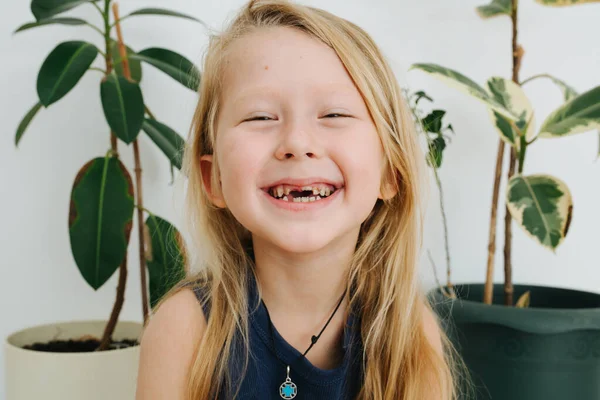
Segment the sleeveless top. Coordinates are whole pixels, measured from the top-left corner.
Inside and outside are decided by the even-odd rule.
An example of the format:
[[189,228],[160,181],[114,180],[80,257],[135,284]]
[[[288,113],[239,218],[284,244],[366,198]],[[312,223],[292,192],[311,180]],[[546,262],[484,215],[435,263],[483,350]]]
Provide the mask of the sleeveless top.
[[[256,280],[253,273],[249,272],[248,292],[249,306],[249,340],[250,352],[248,358],[248,365],[245,375],[241,376],[243,371],[246,351],[240,335],[235,335],[229,364],[230,374],[232,378],[231,393],[226,393],[226,385],[221,385],[222,389],[218,396],[218,400],[230,400],[239,386],[238,400],[275,400],[285,398],[280,395],[280,387],[287,377],[287,365],[290,365],[290,378],[297,388],[296,400],[354,400],[358,394],[364,378],[362,366],[363,349],[360,334],[360,318],[358,312],[352,311],[344,328],[343,341],[344,358],[340,366],[330,370],[320,369],[301,356],[306,349],[301,353],[287,342],[273,325],[275,348],[273,348],[267,312],[264,305],[259,298]],[[210,311],[210,298],[202,307],[207,321]],[[205,298],[198,287],[193,287],[198,300]]]

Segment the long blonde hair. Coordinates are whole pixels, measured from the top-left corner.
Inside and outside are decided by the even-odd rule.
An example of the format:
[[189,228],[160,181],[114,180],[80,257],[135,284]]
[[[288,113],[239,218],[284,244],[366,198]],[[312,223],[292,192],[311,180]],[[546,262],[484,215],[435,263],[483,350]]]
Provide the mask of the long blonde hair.
[[[189,373],[187,397],[193,400],[216,398],[223,385],[231,386],[228,365],[236,332],[240,334],[248,351],[248,319],[247,278],[254,270],[253,261],[247,250],[251,244],[251,235],[234,217],[229,210],[214,207],[203,189],[200,156],[216,152],[216,128],[224,63],[231,43],[251,31],[265,27],[286,27],[298,29],[332,48],[346,68],[367,105],[383,145],[386,167],[382,183],[398,193],[390,199],[377,202],[371,214],[363,224],[348,275],[349,310],[360,304],[364,381],[358,399],[393,400],[451,400],[457,398],[453,348],[443,333],[444,356],[440,356],[428,339],[425,331],[424,314],[429,307],[420,288],[417,269],[423,219],[420,192],[424,175],[424,157],[418,143],[412,116],[393,73],[381,52],[368,34],[355,24],[320,9],[295,4],[285,0],[253,0],[243,7],[223,33],[211,36],[204,61],[198,102],[184,156],[183,172],[187,179],[185,217],[192,245],[186,246],[188,265],[201,266],[200,270],[172,289],[155,308],[186,285],[198,285],[212,304],[207,326],[201,341],[197,345]],[[217,165],[212,176],[213,187],[218,187],[219,173]],[[247,351],[243,371],[249,366]]]

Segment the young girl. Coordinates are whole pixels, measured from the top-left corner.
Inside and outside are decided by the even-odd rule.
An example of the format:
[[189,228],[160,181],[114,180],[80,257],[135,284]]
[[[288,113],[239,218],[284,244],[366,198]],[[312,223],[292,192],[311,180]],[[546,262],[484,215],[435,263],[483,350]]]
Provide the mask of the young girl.
[[204,62],[200,96],[184,159],[187,188],[186,215],[193,240],[188,245],[187,265],[200,267],[197,274],[178,285],[159,303],[142,336],[137,400],[280,399],[318,400],[323,399],[448,400],[456,397],[450,348],[419,287],[417,265],[422,220],[419,194],[424,157],[418,145],[411,116],[390,67],[368,34],[352,23],[324,11],[283,1],[260,0],[248,2],[225,32],[212,38]]

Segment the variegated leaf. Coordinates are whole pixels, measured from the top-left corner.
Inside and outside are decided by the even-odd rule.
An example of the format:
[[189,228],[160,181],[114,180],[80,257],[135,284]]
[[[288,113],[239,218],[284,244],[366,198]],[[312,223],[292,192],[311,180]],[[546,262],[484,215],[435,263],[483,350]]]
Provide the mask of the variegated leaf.
[[500,15],[506,15],[510,16],[512,12],[512,0],[493,0],[490,4],[482,6],[477,7],[477,11],[480,17],[484,19]]
[[507,206],[512,216],[524,230],[528,234],[544,246],[554,251],[563,240],[567,233],[571,219],[573,206],[571,194],[565,183],[554,177],[547,175],[532,175],[528,176],[516,175],[509,180],[507,191]]
[[540,129],[539,137],[550,138],[561,137],[600,128],[600,85],[580,95],[573,98],[553,112],[545,121]]
[[531,77],[521,82],[521,85],[539,78],[546,78],[550,79],[553,83],[559,87],[563,94],[563,97],[565,102],[578,95],[577,91],[572,87],[563,81],[551,75],[547,74],[539,74]]
[[539,3],[543,5],[550,6],[567,6],[581,4],[586,3],[599,2],[600,0],[535,0]]
[[441,80],[450,86],[455,88],[462,92],[470,95],[481,101],[487,106],[502,115],[512,120],[518,120],[519,116],[513,114],[494,99],[486,90],[470,79],[459,72],[434,64],[413,64],[410,69],[419,69]]
[[531,140],[535,134],[533,115],[533,109],[529,100],[520,86],[511,80],[499,77],[491,77],[487,83],[488,89],[494,99],[513,114],[519,116],[518,120],[513,122],[493,110],[489,110],[492,119],[502,139],[509,144],[519,148],[520,140],[518,140],[519,133],[515,129],[515,125],[522,134],[524,130],[527,141]]

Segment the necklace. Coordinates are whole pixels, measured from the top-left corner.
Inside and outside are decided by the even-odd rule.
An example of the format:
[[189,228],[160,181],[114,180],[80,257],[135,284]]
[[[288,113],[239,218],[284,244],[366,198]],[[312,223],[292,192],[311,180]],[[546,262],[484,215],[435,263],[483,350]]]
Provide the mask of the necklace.
[[[298,390],[297,385],[293,383],[290,377],[290,365],[287,365],[287,378],[281,385],[279,389],[279,395],[284,399],[292,399],[296,397]],[[311,348],[316,344],[321,335],[339,308],[346,294],[345,290],[334,311],[323,328],[317,336],[312,336],[310,345],[308,348],[294,363],[306,355]],[[285,364],[277,355],[275,345],[273,330],[273,325],[267,308],[262,298],[261,301],[266,311],[268,319],[273,349],[275,354],[279,361]]]

